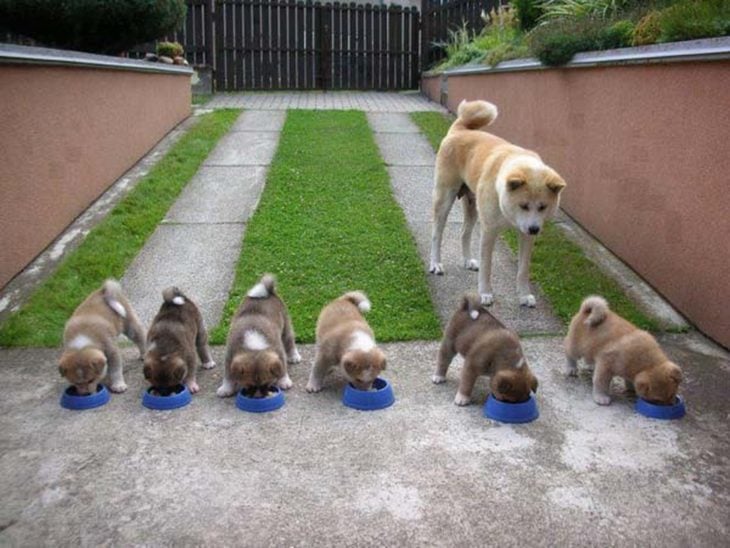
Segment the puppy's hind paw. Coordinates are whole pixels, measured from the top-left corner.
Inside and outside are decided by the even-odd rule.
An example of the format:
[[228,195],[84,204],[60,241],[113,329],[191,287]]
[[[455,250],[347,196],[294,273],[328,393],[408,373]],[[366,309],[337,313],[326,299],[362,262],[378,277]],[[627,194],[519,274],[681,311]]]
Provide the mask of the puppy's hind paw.
[[432,274],[439,275],[443,275],[444,273],[443,267],[441,263],[433,263],[432,261],[429,271]]
[[301,362],[302,360],[301,356],[298,351],[294,349],[290,356],[287,357],[287,363],[292,364],[296,364]]
[[486,306],[490,306],[492,305],[494,301],[494,297],[492,293],[483,293],[485,294],[480,294],[480,299],[481,305]]
[[202,366],[203,369],[211,369],[215,367],[216,366],[216,362],[212,360],[211,361],[203,363]]
[[235,389],[231,387],[224,384],[218,388],[216,392],[217,396],[222,398],[229,397],[233,395],[235,391]]
[[293,385],[291,378],[287,375],[281,379],[277,382],[277,386],[282,390],[286,390],[290,389]]
[[531,294],[526,294],[528,295],[524,295],[520,296],[519,300],[520,306],[524,306],[529,308],[533,308],[536,307],[536,301],[535,297]]
[[316,393],[321,391],[322,387],[320,384],[309,381],[307,385],[306,386],[306,391],[309,393]]
[[611,397],[607,394],[596,392],[594,390],[593,394],[593,398],[595,402],[599,405],[609,405],[611,401]]
[[188,389],[190,393],[194,394],[199,392],[200,388],[196,381],[189,381],[187,384]]
[[432,382],[435,384],[441,384],[445,382],[446,381],[446,377],[441,375],[435,374],[433,375],[432,376]]
[[111,392],[118,393],[122,393],[126,391],[128,387],[128,385],[123,381],[120,381],[110,384],[109,388]]
[[457,406],[465,406],[470,404],[471,400],[470,396],[459,393],[457,393],[455,397],[454,402]]
[[479,264],[477,260],[475,259],[466,259],[464,262],[464,267],[466,270],[477,271],[479,270]]

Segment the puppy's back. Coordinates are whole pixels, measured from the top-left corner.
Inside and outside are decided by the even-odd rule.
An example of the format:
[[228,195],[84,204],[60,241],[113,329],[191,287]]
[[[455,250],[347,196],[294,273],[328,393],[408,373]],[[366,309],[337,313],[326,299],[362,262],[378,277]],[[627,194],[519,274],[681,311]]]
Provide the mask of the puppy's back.
[[364,312],[369,312],[371,308],[371,304],[367,296],[362,291],[352,291],[345,294],[326,305],[320,313],[317,323],[316,332],[318,341],[326,337],[333,332],[341,330],[346,325],[350,325],[353,329],[364,326],[369,331],[371,331],[363,315]]

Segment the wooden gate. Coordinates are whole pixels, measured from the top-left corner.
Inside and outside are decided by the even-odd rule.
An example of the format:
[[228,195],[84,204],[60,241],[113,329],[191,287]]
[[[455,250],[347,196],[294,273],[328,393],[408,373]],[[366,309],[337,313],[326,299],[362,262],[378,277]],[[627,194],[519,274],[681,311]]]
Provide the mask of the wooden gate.
[[416,8],[331,3],[298,2],[291,0],[215,0],[215,81],[217,91],[252,90],[321,89],[396,90],[417,88],[419,73],[419,14]]

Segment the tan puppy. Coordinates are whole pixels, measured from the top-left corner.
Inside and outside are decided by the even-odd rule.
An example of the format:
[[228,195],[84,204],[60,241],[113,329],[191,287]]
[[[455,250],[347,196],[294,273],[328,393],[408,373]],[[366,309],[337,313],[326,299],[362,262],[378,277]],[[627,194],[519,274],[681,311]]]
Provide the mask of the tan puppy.
[[248,293],[233,319],[228,336],[223,383],[217,390],[217,395],[221,397],[231,396],[239,389],[244,389],[252,395],[267,396],[270,387],[275,385],[285,390],[293,386],[287,370],[287,363],[299,363],[301,358],[295,346],[294,334],[287,308],[282,300],[275,294],[275,278],[267,273]]
[[[567,184],[556,172],[545,164],[535,152],[514,145],[482,130],[497,118],[497,109],[493,104],[483,101],[463,102],[458,106],[458,116],[441,144],[436,158],[433,200],[433,218],[430,273],[443,274],[440,251],[443,231],[450,210],[457,196],[463,199],[464,221],[461,237],[464,268],[479,271],[479,292],[483,304],[490,305],[494,298],[491,283],[492,255],[497,237],[504,228],[514,227],[519,231],[520,241],[517,281],[517,289],[520,305],[535,307],[536,301],[529,286],[529,269],[534,238],[540,231],[545,221],[554,214],[559,205],[560,193]],[[471,234],[478,215],[481,225],[481,264],[471,258]]]
[[431,379],[436,385],[445,382],[449,365],[457,353],[463,356],[465,361],[461,373],[460,383],[454,402],[461,406],[469,404],[476,379],[481,375],[489,375],[491,391],[494,397],[502,401],[519,402],[527,400],[531,392],[537,392],[538,381],[529,368],[516,333],[506,328],[483,307],[477,295],[465,295],[459,307],[452,316],[446,328],[439,352],[437,368]]
[[138,346],[141,357],[145,350],[145,336],[144,331],[135,312],[124,295],[117,281],[110,279],[78,306],[66,324],[64,332],[64,343],[65,349],[60,359],[59,372],[74,386],[79,394],[92,394],[96,392],[97,386],[108,373],[110,390],[114,392],[124,392],[127,388],[123,375],[122,361],[116,340],[122,332]]
[[594,365],[593,382],[593,399],[597,404],[606,405],[610,404],[609,386],[613,376],[619,376],[632,383],[638,395],[651,402],[661,404],[673,404],[683,375],[681,369],[668,359],[652,336],[611,311],[604,298],[592,295],[584,300],[578,313],[573,317],[565,343],[567,362],[566,374],[573,376],[577,374],[577,360],[582,359],[589,365]]
[[147,339],[147,351],[144,358],[144,376],[152,386],[158,389],[170,389],[182,383],[186,384],[191,393],[197,393],[199,389],[196,378],[198,356],[204,369],[215,367],[208,344],[208,335],[204,325],[202,316],[197,306],[176,287],[169,287],[162,292],[163,303],[150,328]]
[[358,389],[367,390],[371,388],[374,381],[386,366],[386,359],[384,354],[376,345],[373,332],[361,313],[371,310],[371,304],[366,295],[358,290],[345,294],[326,305],[319,315],[316,330],[317,349],[315,359],[306,388],[307,392],[319,392],[322,388],[325,375],[335,366],[340,366],[349,382]]

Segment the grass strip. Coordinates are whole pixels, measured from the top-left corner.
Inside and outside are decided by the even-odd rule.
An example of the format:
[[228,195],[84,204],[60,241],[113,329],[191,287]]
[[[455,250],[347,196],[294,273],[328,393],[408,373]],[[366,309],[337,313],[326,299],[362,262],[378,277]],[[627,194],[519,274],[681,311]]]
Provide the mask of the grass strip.
[[[661,329],[659,322],[644,313],[625,293],[615,281],[600,270],[583,252],[581,248],[569,240],[552,222],[548,222],[540,236],[536,240],[531,262],[531,280],[538,284],[550,302],[557,316],[568,323],[579,307],[583,299],[589,294],[599,294],[608,300],[612,309],[642,329],[656,331]],[[454,118],[437,112],[421,112],[411,114],[413,120],[421,129],[436,151]],[[504,232],[502,237],[514,253],[517,253],[518,241],[517,233],[513,228]]]
[[205,114],[194,127],[189,130],[134,188],[60,265],[53,275],[44,282],[21,309],[0,326],[0,346],[58,346],[61,342],[64,325],[76,306],[108,277],[120,278],[180,193],[219,140],[229,129],[240,114],[241,110],[227,109]]
[[358,111],[319,111],[291,110],[288,114],[260,202],[246,229],[234,284],[220,324],[211,332],[214,343],[224,343],[231,317],[248,290],[265,271],[277,275],[279,292],[287,304],[299,342],[314,342],[316,320],[323,305],[347,291],[359,289],[367,293],[374,306],[367,318],[379,341],[438,339],[442,332],[429,295],[424,271],[403,213],[393,198],[387,173],[364,114]]

